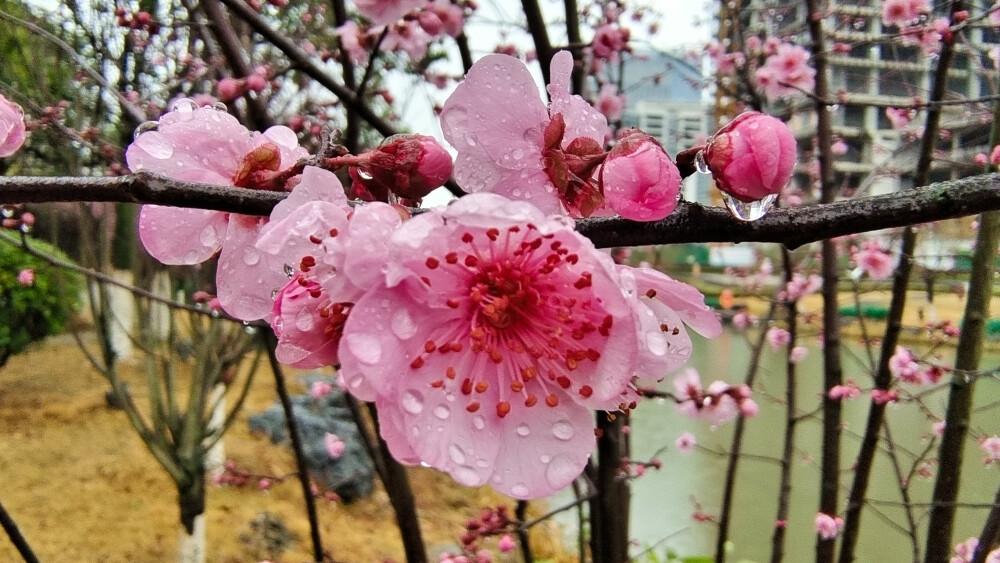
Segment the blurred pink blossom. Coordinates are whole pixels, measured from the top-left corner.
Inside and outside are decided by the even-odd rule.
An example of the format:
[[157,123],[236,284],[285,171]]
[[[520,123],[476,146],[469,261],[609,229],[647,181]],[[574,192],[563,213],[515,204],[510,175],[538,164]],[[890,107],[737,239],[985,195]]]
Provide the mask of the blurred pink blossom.
[[696,436],[689,432],[683,432],[675,441],[675,446],[680,453],[688,453],[693,452],[697,444]]
[[804,92],[808,93],[813,90],[815,83],[815,70],[809,64],[809,53],[805,48],[787,43],[782,43],[777,48],[775,53],[767,58],[764,65],[757,69],[755,76],[758,85],[769,100]]
[[913,110],[906,108],[886,108],[885,113],[893,128],[900,131],[906,129],[913,117]]
[[624,94],[620,95],[617,92],[617,85],[610,83],[605,83],[600,89],[595,106],[610,122],[620,121],[626,104],[626,99]]
[[333,386],[327,382],[322,380],[318,380],[313,382],[310,388],[310,396],[314,399],[320,399],[325,397],[333,391]]
[[930,7],[927,0],[884,0],[882,6],[882,21],[884,25],[903,27],[916,22],[920,16],[931,12]]
[[361,15],[371,21],[373,25],[388,25],[396,22],[409,12],[419,8],[426,3],[426,0],[355,0],[355,5]]
[[778,349],[788,345],[791,341],[791,334],[786,330],[779,327],[771,327],[766,334],[766,339],[773,350],[778,350]]
[[886,252],[882,248],[878,242],[869,240],[864,243],[861,250],[858,250],[853,257],[856,264],[860,271],[867,274],[871,278],[875,280],[880,280],[888,278],[892,275],[894,268],[894,264],[891,256]]
[[844,524],[842,518],[820,512],[816,514],[815,523],[815,530],[823,540],[831,540],[836,538]]
[[324,445],[330,459],[337,459],[341,457],[345,451],[346,445],[344,441],[337,435],[330,433],[325,433],[324,438]]
[[35,276],[34,270],[31,268],[26,268],[20,270],[17,276],[17,280],[20,285],[26,286],[30,286],[34,284]]
[[1000,461],[1000,437],[995,435],[987,438],[983,438],[979,440],[979,447],[986,455],[983,461],[985,465]]
[[800,362],[807,357],[809,352],[808,348],[801,346],[793,347],[789,354],[789,361],[796,364]]
[[11,156],[24,145],[27,135],[23,112],[20,106],[0,95],[0,158]]
[[510,534],[504,534],[498,541],[497,546],[500,552],[504,553],[508,553],[512,551],[516,548],[516,544],[513,538]]
[[598,27],[595,31],[595,35],[592,45],[592,51],[595,58],[614,63],[618,61],[621,53],[631,50],[628,44],[630,33],[629,29],[620,27],[618,24],[609,23]]

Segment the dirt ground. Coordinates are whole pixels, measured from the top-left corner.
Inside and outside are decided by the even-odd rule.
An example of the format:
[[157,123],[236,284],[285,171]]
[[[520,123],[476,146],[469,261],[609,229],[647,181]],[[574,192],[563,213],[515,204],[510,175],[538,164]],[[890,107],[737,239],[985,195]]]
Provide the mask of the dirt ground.
[[[179,525],[174,485],[129,425],[123,412],[107,408],[103,393],[108,386],[68,336],[52,338],[0,367],[0,501],[9,510],[42,562],[156,563],[175,560]],[[287,563],[310,561],[309,531],[297,480],[288,478],[265,493],[255,488],[209,487],[207,506],[208,562],[233,563],[258,560],[239,543],[239,533],[249,531],[248,523],[263,510],[278,514],[299,540],[278,560]],[[319,500],[324,547],[340,562],[403,561],[403,553],[386,495],[379,487],[370,498],[348,505]],[[410,471],[425,540],[433,556],[456,542],[466,520],[477,516],[482,508],[511,502],[488,488],[470,489],[459,487],[446,476],[432,470],[416,468]],[[250,434],[245,420],[248,413],[260,412],[275,400],[271,373],[262,366],[240,420],[230,430],[225,441],[226,454],[238,467],[261,474],[282,475],[293,473],[295,465],[290,450],[270,444],[266,438]],[[560,533],[554,527],[540,527],[532,537],[539,557],[550,557]],[[137,365],[125,365],[123,371],[139,404],[146,398],[144,380]],[[0,562],[21,560],[5,536],[0,535]]]

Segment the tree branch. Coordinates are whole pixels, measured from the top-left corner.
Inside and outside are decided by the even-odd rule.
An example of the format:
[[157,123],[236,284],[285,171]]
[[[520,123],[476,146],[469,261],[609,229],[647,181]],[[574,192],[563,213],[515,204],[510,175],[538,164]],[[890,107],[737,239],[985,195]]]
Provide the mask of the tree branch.
[[[577,221],[577,230],[601,248],[698,242],[775,242],[793,248],[822,239],[978,214],[985,211],[1000,210],[1000,174],[990,174],[934,184],[905,192],[838,201],[833,203],[774,210],[758,221],[744,222],[731,217],[725,209],[682,201],[671,215],[660,221],[641,223],[620,218],[592,218]],[[267,215],[287,194],[283,193],[178,181],[143,172],[128,176],[109,178],[0,176],[0,204],[33,203],[65,201],[105,201],[191,207],[253,215]]]

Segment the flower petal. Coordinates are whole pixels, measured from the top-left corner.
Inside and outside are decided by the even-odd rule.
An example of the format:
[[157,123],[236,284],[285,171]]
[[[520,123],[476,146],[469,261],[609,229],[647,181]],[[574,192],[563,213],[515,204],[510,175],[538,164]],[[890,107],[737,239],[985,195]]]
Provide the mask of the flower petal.
[[171,265],[196,264],[205,261],[219,250],[228,228],[228,220],[225,213],[207,210],[169,207],[154,205],[144,205],[140,211],[139,224],[140,239],[148,252],[162,263]]
[[234,317],[244,320],[269,319],[273,304],[272,293],[286,284],[287,278],[282,269],[283,259],[260,252],[255,245],[268,219],[235,215],[230,216],[229,226],[219,259],[216,280],[219,301],[225,311]]

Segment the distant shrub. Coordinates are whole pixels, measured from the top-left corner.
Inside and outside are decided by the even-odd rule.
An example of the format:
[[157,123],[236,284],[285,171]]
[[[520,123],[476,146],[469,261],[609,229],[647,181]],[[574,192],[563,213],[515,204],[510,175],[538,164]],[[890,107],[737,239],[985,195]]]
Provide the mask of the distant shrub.
[[[31,343],[60,332],[64,329],[71,315],[78,310],[83,279],[79,273],[59,269],[9,244],[0,244],[0,366],[4,365],[11,356],[22,351]],[[40,252],[68,261],[65,254],[45,242],[29,238],[29,245]]]

